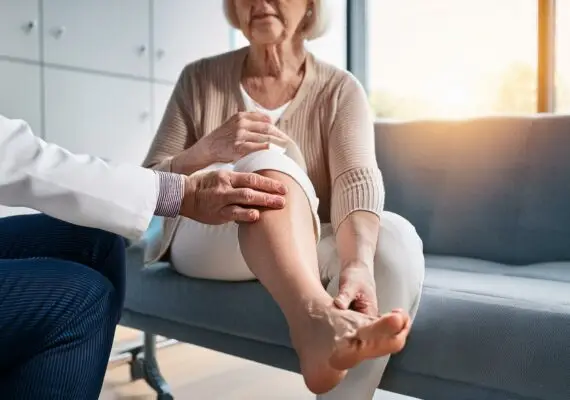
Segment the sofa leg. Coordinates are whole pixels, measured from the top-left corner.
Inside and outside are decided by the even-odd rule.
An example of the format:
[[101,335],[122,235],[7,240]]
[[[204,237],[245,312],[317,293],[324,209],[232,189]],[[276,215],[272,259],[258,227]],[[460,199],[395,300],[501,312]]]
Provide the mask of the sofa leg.
[[[156,357],[156,335],[146,332],[144,334],[144,357],[142,358],[138,357],[136,363],[141,367],[144,379],[149,386],[157,392],[157,400],[173,400],[174,398],[167,383],[161,374],[158,365]],[[133,372],[133,368],[131,364],[131,373]],[[135,373],[137,372],[135,367]]]
[[143,350],[143,346],[138,346],[128,350],[128,353],[130,353],[129,365],[130,369],[130,377],[131,381],[135,381],[140,379],[144,379],[144,366],[143,368],[144,361],[139,355]]

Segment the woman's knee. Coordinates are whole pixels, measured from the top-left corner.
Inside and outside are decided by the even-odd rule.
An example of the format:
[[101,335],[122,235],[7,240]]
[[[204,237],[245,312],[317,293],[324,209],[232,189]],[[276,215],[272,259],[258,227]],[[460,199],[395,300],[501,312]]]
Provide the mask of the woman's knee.
[[263,171],[273,171],[288,175],[292,178],[305,190],[314,192],[313,186],[303,166],[285,153],[277,150],[270,149],[255,152],[248,155],[236,162],[235,167],[235,172],[247,172],[249,173]]
[[[315,189],[309,177],[301,165],[283,152],[269,149],[252,153],[236,162],[235,167],[235,172],[256,172],[268,177],[284,181],[286,185],[300,189],[294,193],[303,193],[308,201],[313,217],[315,225],[315,231],[319,233],[320,227],[320,223],[317,213],[319,202]],[[292,192],[287,196],[292,196]]]
[[400,307],[405,306],[409,308],[419,295],[423,282],[425,270],[425,262],[422,241],[413,225],[406,219],[399,215],[389,212],[383,212],[381,218],[378,242],[375,257],[375,278],[379,293],[396,291],[393,297],[401,299],[405,304],[395,306]]

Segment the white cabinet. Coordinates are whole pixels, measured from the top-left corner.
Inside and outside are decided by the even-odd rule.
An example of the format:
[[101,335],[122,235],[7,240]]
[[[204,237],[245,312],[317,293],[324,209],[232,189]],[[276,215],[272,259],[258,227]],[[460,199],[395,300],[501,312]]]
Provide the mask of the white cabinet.
[[154,0],[153,4],[154,40],[154,78],[160,80],[171,82],[175,82],[184,66],[190,62],[209,56],[230,51],[230,28],[224,16],[221,1],[185,0]]
[[8,61],[0,61],[0,114],[12,119],[23,119],[29,124],[36,135],[41,136],[41,94],[40,77],[41,71],[39,66],[31,65],[23,63]]
[[49,63],[101,71],[145,77],[150,77],[149,43],[150,39],[150,0],[48,0],[43,2],[44,23],[43,29],[45,63]]
[[156,132],[163,117],[166,107],[174,89],[174,85],[160,84],[154,84],[154,114],[153,119],[154,127],[154,132]]
[[61,145],[74,152],[91,154],[115,161],[141,164],[148,150],[152,139],[150,111],[151,99],[151,83],[139,81],[45,68],[46,139]]
[[0,0],[0,55],[39,61],[39,31],[38,27],[39,19],[39,0]]

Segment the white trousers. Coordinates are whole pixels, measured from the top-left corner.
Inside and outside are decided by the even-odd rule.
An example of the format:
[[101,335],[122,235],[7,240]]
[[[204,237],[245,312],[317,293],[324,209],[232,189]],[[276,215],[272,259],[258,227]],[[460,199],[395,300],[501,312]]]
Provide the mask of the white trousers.
[[[376,292],[380,313],[388,312],[396,308],[406,309],[413,318],[418,308],[424,275],[423,245],[413,226],[401,216],[385,211],[381,216],[379,238],[374,261],[374,277],[376,285]],[[241,253],[238,238],[238,225],[234,223],[216,226],[206,225],[184,218],[180,223],[173,239],[171,250],[171,261],[174,268],[180,273],[188,277],[232,281],[251,280],[256,278],[249,269]],[[315,231],[319,240],[317,246],[318,259],[321,278],[329,293],[334,296],[338,293],[340,264],[332,228],[330,224],[321,225],[317,213],[318,201],[313,186],[302,168],[288,156],[279,151],[267,150],[248,155],[234,165],[218,164],[209,168],[227,168],[243,172],[254,172],[262,170],[275,170],[291,176],[299,185],[307,195],[313,214]],[[389,356],[366,361],[349,371],[346,378],[332,391],[316,398],[322,400],[371,400],[388,362]]]

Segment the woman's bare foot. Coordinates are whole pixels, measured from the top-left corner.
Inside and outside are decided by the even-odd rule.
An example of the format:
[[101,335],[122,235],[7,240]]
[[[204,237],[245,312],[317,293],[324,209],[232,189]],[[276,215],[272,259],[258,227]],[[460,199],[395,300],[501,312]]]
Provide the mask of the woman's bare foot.
[[350,310],[340,310],[332,305],[311,310],[309,318],[303,323],[291,328],[291,338],[300,360],[301,371],[307,386],[315,394],[328,392],[340,382],[346,374],[347,370],[365,360],[379,357],[399,352],[404,346],[410,327],[410,317],[401,310],[396,310],[378,317],[372,317]]

